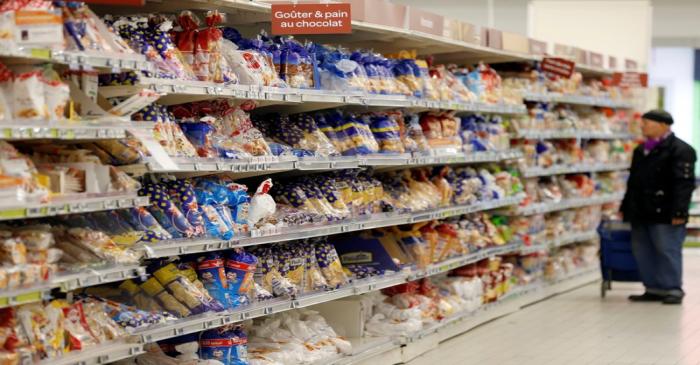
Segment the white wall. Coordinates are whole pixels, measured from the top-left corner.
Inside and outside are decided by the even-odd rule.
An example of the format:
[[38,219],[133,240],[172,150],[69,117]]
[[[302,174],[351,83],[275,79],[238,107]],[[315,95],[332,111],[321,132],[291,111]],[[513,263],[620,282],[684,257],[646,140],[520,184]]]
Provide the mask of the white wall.
[[656,86],[665,88],[664,97],[665,107],[674,117],[673,129],[676,135],[692,145],[694,102],[694,48],[654,48],[651,53],[650,63],[648,69],[650,86]]
[[655,46],[680,46],[700,48],[700,28],[697,23],[700,18],[700,1],[696,0],[656,0],[653,2],[654,12],[653,37]]
[[623,64],[625,58],[636,60],[643,69],[647,62],[651,45],[652,17],[652,9],[650,0],[580,0],[564,1],[542,0],[531,0],[529,18],[529,36],[546,41],[575,46],[609,55],[618,56],[618,64]]
[[[417,7],[445,16],[481,26],[489,26],[502,30],[521,34],[525,34],[527,30],[527,8],[528,0],[391,0],[394,2]],[[492,4],[492,12],[490,16],[489,12],[489,5]]]

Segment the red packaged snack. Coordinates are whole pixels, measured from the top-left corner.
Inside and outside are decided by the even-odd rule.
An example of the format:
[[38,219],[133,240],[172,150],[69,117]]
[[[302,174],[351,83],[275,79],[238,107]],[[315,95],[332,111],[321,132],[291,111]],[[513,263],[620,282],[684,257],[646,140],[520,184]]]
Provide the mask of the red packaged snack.
[[65,316],[65,327],[66,335],[68,336],[67,341],[71,351],[81,350],[97,344],[97,341],[91,331],[84,314],[82,303],[76,303],[69,306],[62,308]]
[[419,283],[417,281],[413,281],[408,283],[398,285],[381,290],[383,294],[388,296],[392,296],[400,294],[411,294],[416,293],[419,287]]
[[197,68],[195,64],[195,46],[199,25],[200,23],[198,18],[190,11],[185,11],[181,12],[178,18],[178,23],[182,29],[182,31],[174,33],[176,37],[175,42],[178,49],[182,55],[186,63],[197,73]]
[[205,20],[207,27],[197,33],[195,52],[196,66],[194,70],[199,80],[203,81],[224,82],[224,65],[221,53],[221,42],[223,38],[223,33],[217,26],[223,22],[224,18],[223,14],[216,10],[207,12]]

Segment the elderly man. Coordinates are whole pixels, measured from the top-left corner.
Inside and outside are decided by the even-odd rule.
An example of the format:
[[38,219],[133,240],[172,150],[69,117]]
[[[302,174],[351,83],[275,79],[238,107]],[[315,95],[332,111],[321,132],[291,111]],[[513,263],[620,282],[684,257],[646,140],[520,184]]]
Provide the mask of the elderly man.
[[621,209],[625,221],[631,223],[632,231],[632,249],[639,268],[641,278],[646,290],[643,295],[633,295],[628,298],[634,302],[660,301],[666,304],[681,304],[684,294],[682,287],[682,247],[686,234],[686,226],[691,197],[695,187],[694,165],[696,161],[696,153],[693,148],[675,136],[670,130],[674,120],[669,113],[662,110],[652,110],[642,115],[642,131],[646,141],[635,149],[626,192]]

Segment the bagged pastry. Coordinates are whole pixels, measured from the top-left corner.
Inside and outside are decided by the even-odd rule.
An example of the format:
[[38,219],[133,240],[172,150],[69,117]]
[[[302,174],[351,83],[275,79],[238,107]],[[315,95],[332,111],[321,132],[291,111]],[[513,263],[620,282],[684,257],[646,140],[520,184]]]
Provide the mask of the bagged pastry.
[[229,293],[228,282],[226,275],[223,258],[217,254],[213,253],[206,256],[200,257],[197,263],[197,273],[205,288],[212,297],[229,308],[233,307]]
[[348,279],[343,271],[340,259],[334,247],[323,238],[317,238],[315,239],[309,239],[308,243],[314,245],[316,258],[319,266],[330,288],[337,288],[347,283]]

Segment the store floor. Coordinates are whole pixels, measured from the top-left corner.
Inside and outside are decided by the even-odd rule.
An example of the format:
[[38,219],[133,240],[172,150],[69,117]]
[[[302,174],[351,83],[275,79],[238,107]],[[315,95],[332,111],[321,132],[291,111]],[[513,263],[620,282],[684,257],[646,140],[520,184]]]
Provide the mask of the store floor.
[[493,321],[441,344],[439,348],[412,361],[408,365],[508,365],[512,364],[525,365],[564,364],[569,365],[590,364],[643,365],[651,364],[666,365],[700,365],[700,248],[685,251],[685,288],[687,295],[682,306],[667,306],[657,303],[629,303],[626,297],[643,289],[640,284],[613,283],[613,289],[605,300],[601,300],[599,283],[589,285],[533,305],[511,315]]

